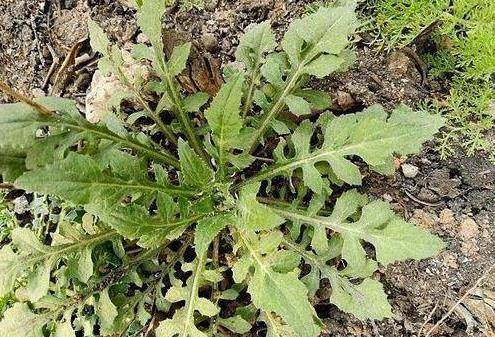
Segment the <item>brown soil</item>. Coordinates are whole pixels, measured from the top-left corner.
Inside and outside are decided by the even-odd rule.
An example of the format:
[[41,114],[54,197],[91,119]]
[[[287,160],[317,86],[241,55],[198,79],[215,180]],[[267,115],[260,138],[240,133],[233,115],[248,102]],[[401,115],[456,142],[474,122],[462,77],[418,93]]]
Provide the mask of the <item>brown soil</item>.
[[[483,274],[495,264],[495,168],[481,153],[470,159],[461,154],[451,160],[440,160],[430,145],[420,155],[407,159],[407,163],[417,166],[419,173],[413,178],[406,178],[400,168],[394,177],[385,178],[369,173],[363,187],[377,197],[389,200],[399,212],[419,225],[441,236],[447,244],[445,251],[436,257],[425,261],[396,264],[382,269],[378,275],[385,284],[395,314],[395,318],[379,322],[361,322],[329,305],[317,309],[324,313],[328,336],[417,336],[422,326],[424,335]],[[52,63],[59,59],[55,72],[72,46],[86,36],[85,22],[89,16],[99,22],[113,39],[121,44],[139,37],[139,32],[135,22],[134,11],[110,0],[67,0],[51,1],[29,0],[7,0],[0,3],[0,79],[10,84],[17,90],[29,95],[43,95],[50,91],[50,80],[43,86]],[[374,103],[380,103],[390,109],[402,102],[412,106],[429,97],[431,89],[428,78],[424,85],[413,59],[400,51],[391,55],[377,54],[363,46],[358,50],[358,59],[354,67],[346,72],[317,85],[334,96],[334,110],[341,113],[358,110]],[[168,13],[165,24],[169,28],[184,32],[202,43],[207,50],[225,63],[231,62],[240,35],[247,24],[269,19],[280,36],[291,19],[304,13],[304,4],[312,1],[252,0],[208,0],[205,11],[193,10],[187,13],[172,9]],[[433,336],[489,336],[488,323],[494,314],[481,290],[495,290],[495,279],[493,275],[475,291],[476,295],[468,296]],[[90,65],[81,68],[63,90],[64,95],[80,99],[84,98],[95,66]],[[92,58],[86,44],[81,51]],[[401,167],[402,161],[398,160],[397,167]]]

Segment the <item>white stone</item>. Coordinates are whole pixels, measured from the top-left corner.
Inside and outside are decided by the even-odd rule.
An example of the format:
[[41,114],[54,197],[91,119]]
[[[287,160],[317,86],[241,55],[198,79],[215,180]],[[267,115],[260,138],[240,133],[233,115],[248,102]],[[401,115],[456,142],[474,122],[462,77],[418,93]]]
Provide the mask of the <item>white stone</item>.
[[406,164],[402,164],[401,167],[403,173],[406,178],[413,178],[417,176],[419,172],[419,168],[413,165],[405,163]]

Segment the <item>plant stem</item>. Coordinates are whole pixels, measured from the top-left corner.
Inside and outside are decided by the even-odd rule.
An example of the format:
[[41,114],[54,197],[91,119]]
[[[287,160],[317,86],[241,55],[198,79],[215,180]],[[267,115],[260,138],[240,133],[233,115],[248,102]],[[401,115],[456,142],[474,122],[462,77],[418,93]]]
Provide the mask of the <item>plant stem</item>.
[[149,117],[153,119],[154,122],[158,125],[165,135],[173,144],[177,145],[177,139],[175,135],[169,126],[163,123],[159,114],[159,112],[156,112],[151,109],[146,101],[142,96],[140,92],[134,87],[125,74],[121,68],[117,68],[118,72],[118,76],[125,86],[132,91],[135,97],[142,106],[146,111]]
[[12,184],[8,183],[0,183],[0,189],[6,189],[8,190],[13,189],[16,187]]
[[247,147],[250,154],[254,151],[260,140],[263,137],[267,130],[269,123],[278,115],[285,105],[284,99],[293,91],[301,75],[304,63],[300,63],[298,67],[294,71],[286,83],[284,90],[277,95],[274,102],[269,110],[262,116],[261,120],[260,125],[256,130],[248,147]]
[[[259,78],[259,74],[258,70],[255,70],[250,78],[249,83],[250,81],[249,86],[245,102],[243,107],[242,114],[242,119],[245,120],[249,111],[251,110],[253,101],[253,96],[256,82]],[[259,67],[259,63],[257,63],[255,68]]]
[[207,257],[207,252],[205,252],[197,257],[198,263],[194,271],[193,276],[193,281],[191,287],[191,289],[185,310],[186,314],[184,323],[185,325],[180,335],[181,337],[185,337],[189,336],[189,326],[194,320],[194,312],[196,308],[196,301],[198,297],[198,292],[200,284],[202,274]]
[[180,168],[179,162],[175,157],[164,150],[160,151],[160,152],[148,146],[129,138],[125,138],[115,134],[107,129],[102,129],[102,127],[86,122],[82,125],[81,125],[70,120],[62,119],[53,119],[53,122],[47,121],[46,125],[60,126],[61,123],[70,129],[93,133],[103,139],[107,139],[117,143],[121,143],[136,151],[141,152],[149,157],[176,168]]
[[170,73],[167,65],[163,57],[163,53],[160,53],[154,45],[155,55],[158,55],[157,60],[158,58],[159,65],[162,71],[160,72],[161,78],[165,81],[167,88],[167,92],[171,100],[173,107],[173,111],[181,125],[191,146],[198,155],[209,164],[211,165],[209,157],[196,134],[188,114],[184,109],[183,103],[178,89],[173,78]]
[[80,241],[74,243],[70,243],[58,246],[51,246],[49,251],[45,253],[38,254],[24,258],[20,263],[21,266],[30,266],[44,260],[48,260],[54,256],[66,256],[73,252],[82,250],[83,247],[94,245],[107,241],[120,236],[115,230],[110,230],[110,231],[99,233],[88,237]]
[[[219,235],[218,235],[214,238],[213,245],[213,265],[214,269],[218,269],[219,265],[219,250],[220,242]],[[214,282],[212,286],[212,300],[215,305],[218,305],[220,292],[219,291],[218,283]],[[210,319],[209,331],[211,335],[215,335],[216,334],[217,326],[217,321],[216,317],[212,317],[211,321]]]

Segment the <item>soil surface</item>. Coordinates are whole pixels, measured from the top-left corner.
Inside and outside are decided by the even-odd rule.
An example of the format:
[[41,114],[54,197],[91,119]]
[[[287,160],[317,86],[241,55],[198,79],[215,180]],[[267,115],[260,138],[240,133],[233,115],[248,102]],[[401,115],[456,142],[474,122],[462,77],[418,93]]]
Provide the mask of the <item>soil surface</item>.
[[[440,160],[434,149],[434,144],[429,144],[419,156],[397,159],[397,172],[394,177],[384,178],[372,173],[367,174],[363,188],[375,196],[390,201],[398,212],[419,225],[441,236],[446,244],[446,249],[439,256],[425,261],[400,263],[382,268],[376,276],[384,283],[395,314],[395,318],[379,322],[361,322],[329,305],[317,308],[324,315],[328,336],[424,336],[449,309],[454,308],[452,313],[431,336],[494,336],[495,322],[495,273],[486,274],[495,264],[495,168],[482,153],[468,159],[462,153],[448,160]],[[121,44],[141,38],[135,19],[135,11],[112,0],[67,0],[51,1],[29,0],[5,0],[0,5],[0,79],[26,95],[37,96],[52,92],[84,101],[95,67],[94,58],[85,39],[87,35],[86,21],[89,17],[100,23],[113,40]],[[375,103],[382,103],[388,110],[400,103],[415,105],[432,96],[432,88],[438,85],[423,77],[414,59],[407,53],[398,51],[388,55],[378,54],[367,48],[358,36],[357,62],[350,70],[314,85],[331,93],[334,103],[332,109],[338,113],[356,111]],[[166,17],[164,25],[196,40],[206,51],[225,64],[234,61],[233,57],[240,35],[249,23],[270,20],[279,37],[292,19],[304,14],[307,1],[259,0],[207,0],[205,10],[185,12],[173,7]],[[59,70],[70,51],[79,41],[82,45],[77,54],[80,62],[69,78],[59,80],[65,73]],[[483,282],[475,283],[484,276]]]

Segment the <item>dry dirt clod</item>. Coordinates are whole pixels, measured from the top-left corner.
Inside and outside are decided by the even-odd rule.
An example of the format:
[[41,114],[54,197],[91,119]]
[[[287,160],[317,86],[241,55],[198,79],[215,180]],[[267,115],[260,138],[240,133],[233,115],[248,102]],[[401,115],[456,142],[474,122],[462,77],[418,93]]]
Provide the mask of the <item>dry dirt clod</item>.
[[456,254],[452,252],[447,252],[446,254],[445,252],[443,259],[443,263],[450,268],[454,269],[458,269],[459,267],[457,254]]
[[352,109],[356,107],[358,104],[354,98],[353,99],[352,95],[347,92],[339,90],[337,90],[336,95],[334,102],[334,105],[338,105],[335,108],[342,111],[347,111]]
[[461,238],[465,240],[468,240],[476,237],[479,233],[479,228],[476,222],[471,218],[467,218],[461,222],[458,233]]
[[438,223],[438,220],[435,216],[420,209],[415,209],[412,217],[410,221],[425,229],[429,229],[434,228],[437,223]]
[[88,33],[87,26],[87,22],[90,16],[89,11],[86,5],[81,2],[77,7],[70,9],[65,9],[58,11],[54,11],[53,24],[51,28],[51,37],[58,54],[64,55],[67,51],[79,41],[85,38]]
[[404,53],[400,51],[394,51],[390,56],[388,61],[388,68],[390,71],[400,75],[405,75],[413,65],[409,57]]
[[212,11],[216,9],[219,3],[219,0],[205,0],[204,5],[205,10],[210,11]]
[[451,178],[450,170],[446,168],[443,168],[438,170],[431,173],[429,177],[428,188],[436,193],[441,197],[448,197],[452,199],[458,197],[461,193],[460,187],[462,183],[460,179],[456,177]]
[[208,52],[202,44],[192,39],[187,38],[184,34],[173,30],[167,29],[163,31],[164,51],[167,58],[171,55],[174,47],[187,42],[192,42],[191,52],[187,64],[186,68],[178,77],[178,81],[186,92],[193,93],[200,91],[205,92],[213,96],[217,93],[220,87],[223,83],[223,79],[221,71],[221,61]]
[[[495,327],[495,292],[485,289],[479,288],[473,291],[472,295],[467,298],[462,302],[465,306],[476,319],[480,322],[483,327],[483,330],[489,331]],[[489,334],[486,336],[494,336]]]
[[443,209],[440,213],[439,218],[439,222],[444,225],[451,225],[455,223],[455,220],[454,213],[452,210],[448,209]]

